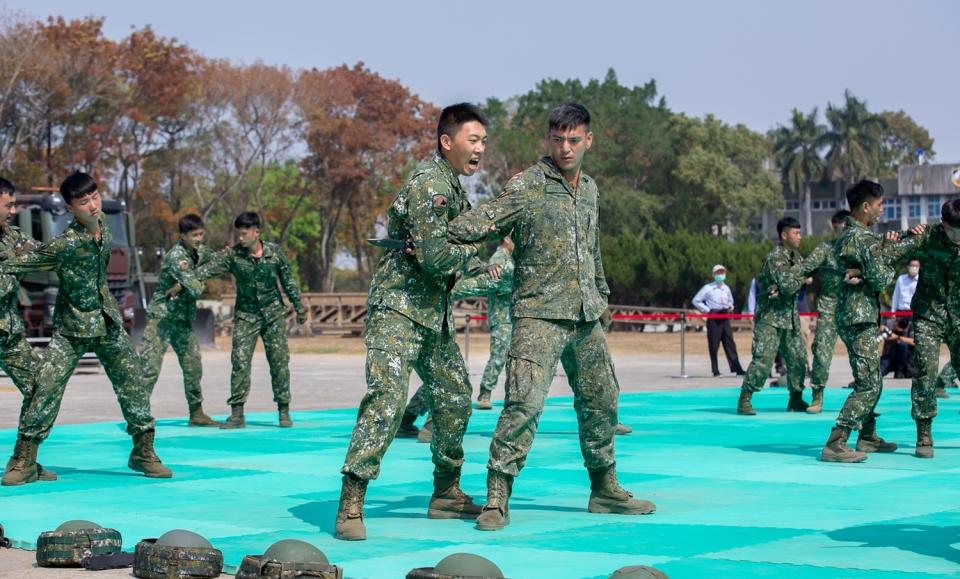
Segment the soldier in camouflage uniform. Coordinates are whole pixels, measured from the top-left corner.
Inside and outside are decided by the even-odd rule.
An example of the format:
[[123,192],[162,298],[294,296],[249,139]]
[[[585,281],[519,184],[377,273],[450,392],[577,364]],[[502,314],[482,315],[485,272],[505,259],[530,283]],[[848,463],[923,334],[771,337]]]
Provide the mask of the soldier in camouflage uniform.
[[[0,366],[22,394],[21,418],[28,407],[32,397],[34,386],[33,382],[40,360],[27,340],[23,320],[18,307],[19,280],[16,276],[0,276]],[[34,240],[24,234],[18,227],[10,225],[16,214],[16,187],[6,179],[0,178],[0,262],[35,249]],[[44,469],[38,464],[38,480],[56,480],[56,474],[52,471]]]
[[654,511],[653,503],[634,499],[617,482],[613,439],[617,421],[618,387],[600,318],[610,321],[606,302],[609,291],[604,275],[599,246],[598,213],[598,191],[595,181],[581,171],[582,159],[592,143],[589,112],[581,105],[573,103],[560,106],[550,113],[548,139],[551,155],[511,179],[497,198],[451,222],[449,229],[453,238],[464,243],[475,242],[491,234],[513,232],[515,269],[512,317],[514,323],[507,367],[506,399],[490,448],[487,485],[487,502],[476,523],[479,530],[499,530],[509,523],[509,498],[514,478],[520,473],[533,442],[537,425],[558,362],[562,363],[574,393],[581,449],[591,482],[590,513],[648,514]]
[[946,342],[953,361],[960,360],[960,200],[952,200],[942,206],[940,223],[929,228],[919,237],[911,253],[923,263],[919,280],[911,304],[914,328],[914,362],[918,375],[912,380],[912,415],[917,425],[917,438],[915,456],[922,458],[933,458],[932,422],[937,413],[937,399],[936,392],[941,344]]
[[510,312],[514,273],[514,263],[512,257],[514,245],[509,235],[504,238],[489,262],[491,266],[499,266],[500,270],[496,286],[487,291],[487,307],[488,325],[490,329],[490,355],[481,380],[477,404],[478,409],[488,410],[492,408],[491,399],[492,392],[506,363],[507,353],[509,349],[512,330],[512,323]]
[[[802,275],[807,276],[819,270],[822,279],[821,290],[817,300],[818,316],[816,326],[816,333],[813,345],[813,368],[811,374],[812,400],[806,411],[812,414],[821,413],[823,403],[823,392],[825,388],[838,336],[836,326],[836,307],[840,286],[843,282],[844,273],[837,264],[833,249],[834,240],[827,240],[818,245],[804,261]],[[850,212],[846,210],[840,210],[831,217],[831,224],[835,236],[841,231]]]
[[450,293],[457,275],[465,270],[477,251],[474,245],[454,245],[447,240],[447,223],[470,206],[458,176],[476,172],[486,144],[486,120],[474,105],[456,104],[442,110],[438,126],[438,151],[433,158],[419,165],[388,209],[390,238],[412,240],[413,250],[390,249],[380,259],[369,290],[365,343],[367,347],[366,368],[367,391],[362,400],[342,470],[343,482],[334,535],[342,540],[362,540],[366,538],[363,509],[368,482],[378,476],[382,460],[400,425],[406,401],[411,371],[416,371],[429,391],[425,394],[434,425],[431,449],[434,466],[434,491],[427,510],[430,518],[474,518],[481,510],[460,488],[459,481],[464,454],[462,442],[471,411],[468,373],[456,341]]
[[[869,229],[882,214],[883,188],[877,183],[863,180],[851,187],[845,194],[852,213],[834,244],[834,251],[839,267],[847,273],[840,289],[837,306],[837,325],[839,334],[847,349],[855,381],[854,388],[843,407],[821,454],[821,460],[829,462],[861,462],[867,459],[867,452],[891,452],[897,448],[896,444],[887,442],[877,435],[875,408],[881,393],[879,334],[879,294],[893,281],[895,260],[903,253],[886,252],[884,238]],[[851,430],[860,430],[856,450],[851,449],[846,445]],[[898,233],[887,234],[887,241],[897,241]]]
[[37,372],[33,397],[21,419],[13,459],[3,478],[3,484],[21,484],[37,480],[37,447],[48,436],[57,416],[66,384],[82,355],[91,350],[98,356],[112,384],[134,444],[128,463],[130,468],[155,478],[169,478],[173,473],[161,463],[153,448],[155,423],[150,413],[149,393],[141,387],[141,363],[123,326],[117,300],[111,295],[107,282],[107,268],[111,251],[112,235],[101,212],[101,201],[95,181],[88,175],[77,172],[66,178],[59,188],[68,208],[75,217],[65,231],[33,252],[12,258],[0,265],[0,273],[17,275],[37,271],[54,271],[60,280],[54,317],[55,331]]
[[184,389],[188,404],[190,426],[216,426],[220,425],[203,412],[201,387],[202,367],[199,345],[192,324],[196,314],[196,301],[203,290],[203,284],[195,277],[196,269],[201,259],[201,253],[207,253],[203,243],[205,231],[202,219],[199,215],[189,214],[179,220],[180,241],[164,255],[158,282],[149,306],[148,317],[140,352],[144,372],[143,387],[151,394],[158,379],[164,356],[168,346],[172,346],[178,358],[183,376]]
[[238,244],[212,255],[198,269],[197,277],[201,282],[228,273],[235,278],[237,295],[235,307],[231,357],[230,397],[231,415],[220,427],[226,429],[245,428],[245,420],[243,408],[249,394],[251,377],[251,362],[257,339],[262,339],[269,367],[274,400],[278,404],[279,427],[292,427],[292,421],[289,414],[290,394],[289,353],[287,338],[287,309],[281,296],[280,286],[295,310],[298,324],[304,324],[307,319],[306,309],[301,302],[301,293],[293,276],[290,264],[281,247],[260,237],[260,219],[256,213],[244,212],[235,219],[234,224],[238,237]]
[[953,388],[957,387],[957,383],[958,377],[953,365],[952,362],[948,362],[941,370],[939,375],[938,375],[936,388],[941,390],[949,387]]
[[761,390],[774,362],[777,352],[782,348],[787,366],[787,377],[790,393],[786,410],[804,412],[808,407],[802,397],[806,367],[806,350],[796,304],[797,294],[805,282],[803,259],[797,251],[802,238],[799,222],[795,218],[785,217],[776,226],[781,243],[766,256],[757,280],[758,287],[754,335],[752,346],[752,358],[743,382],[736,412],[742,415],[756,415],[750,399],[753,394]]

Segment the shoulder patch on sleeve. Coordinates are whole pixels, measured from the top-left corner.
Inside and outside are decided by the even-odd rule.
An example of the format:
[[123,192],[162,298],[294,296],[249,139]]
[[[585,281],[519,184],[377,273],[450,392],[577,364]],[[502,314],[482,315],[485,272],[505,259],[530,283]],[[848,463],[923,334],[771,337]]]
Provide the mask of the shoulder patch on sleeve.
[[434,208],[441,207],[445,207],[447,204],[447,200],[445,196],[441,194],[435,194],[432,198],[432,204]]

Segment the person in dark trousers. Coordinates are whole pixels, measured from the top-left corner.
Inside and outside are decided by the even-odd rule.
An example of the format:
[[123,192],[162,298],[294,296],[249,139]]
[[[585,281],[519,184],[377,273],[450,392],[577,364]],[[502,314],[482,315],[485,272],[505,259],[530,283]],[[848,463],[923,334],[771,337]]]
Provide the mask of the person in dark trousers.
[[[720,376],[718,361],[718,354],[719,348],[722,342],[730,372],[742,377],[745,373],[739,361],[730,320],[725,318],[709,318],[706,323],[709,352],[713,376]],[[734,306],[732,293],[729,287],[725,284],[726,270],[723,265],[718,264],[713,267],[712,272],[714,280],[703,286],[693,299],[693,306],[702,313],[717,314],[725,314],[733,312]]]

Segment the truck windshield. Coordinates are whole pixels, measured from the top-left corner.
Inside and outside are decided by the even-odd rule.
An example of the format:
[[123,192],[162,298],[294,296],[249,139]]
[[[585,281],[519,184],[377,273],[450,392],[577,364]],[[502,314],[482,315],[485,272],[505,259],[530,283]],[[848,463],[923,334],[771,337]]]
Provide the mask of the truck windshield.
[[[106,213],[107,220],[107,224],[113,236],[112,247],[127,247],[129,244],[127,238],[124,216],[122,213],[117,212],[115,213]],[[66,212],[55,218],[54,235],[58,235],[64,231],[73,220],[73,214]]]

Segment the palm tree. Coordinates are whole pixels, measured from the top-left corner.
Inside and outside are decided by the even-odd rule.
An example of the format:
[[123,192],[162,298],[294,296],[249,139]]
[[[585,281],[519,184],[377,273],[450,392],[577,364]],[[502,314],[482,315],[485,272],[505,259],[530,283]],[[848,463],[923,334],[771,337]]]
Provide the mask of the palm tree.
[[865,102],[857,98],[847,90],[844,94],[845,102],[841,108],[828,103],[826,114],[830,127],[824,136],[823,144],[830,148],[827,153],[827,162],[830,178],[841,179],[849,183],[878,173],[882,150],[882,135],[888,124],[882,116],[869,111]]
[[817,122],[818,110],[815,106],[807,116],[797,109],[792,110],[791,123],[789,127],[780,125],[774,130],[773,137],[774,142],[773,147],[774,156],[780,168],[782,181],[791,189],[800,192],[802,197],[802,223],[805,234],[812,234],[811,183],[822,178],[824,171],[824,162],[818,151],[822,148],[826,127]]

